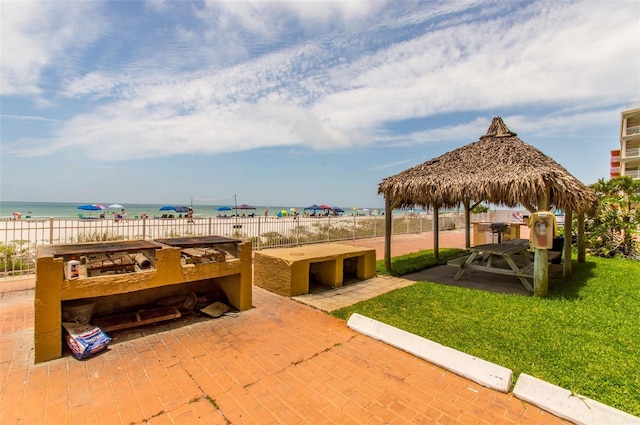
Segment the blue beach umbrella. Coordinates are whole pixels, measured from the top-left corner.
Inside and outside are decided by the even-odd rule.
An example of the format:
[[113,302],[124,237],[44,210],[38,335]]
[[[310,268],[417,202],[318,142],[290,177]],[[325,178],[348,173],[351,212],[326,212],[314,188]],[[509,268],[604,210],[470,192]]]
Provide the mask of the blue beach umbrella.
[[227,206],[222,206],[216,209],[219,211],[231,211],[232,209],[231,207]]
[[96,211],[103,210],[104,208],[102,205],[98,204],[87,204],[85,205],[81,205],[77,207],[77,209],[87,211]]
[[159,211],[174,211],[180,213],[188,212],[189,208],[190,207],[184,206],[165,205],[160,208]]

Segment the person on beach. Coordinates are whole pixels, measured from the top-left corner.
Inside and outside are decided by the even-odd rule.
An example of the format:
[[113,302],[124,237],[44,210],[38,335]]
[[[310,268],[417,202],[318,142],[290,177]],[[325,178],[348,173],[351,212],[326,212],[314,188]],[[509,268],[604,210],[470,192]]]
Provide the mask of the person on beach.
[[126,212],[124,208],[121,211],[120,218],[121,220],[125,220],[126,218]]
[[187,215],[188,221],[188,223],[194,223],[193,216],[193,210],[191,206],[190,208],[189,206]]
[[114,221],[118,222],[122,220],[122,216],[116,212],[114,212],[113,211]]
[[265,218],[268,217],[268,207],[265,208],[265,212],[264,214]]

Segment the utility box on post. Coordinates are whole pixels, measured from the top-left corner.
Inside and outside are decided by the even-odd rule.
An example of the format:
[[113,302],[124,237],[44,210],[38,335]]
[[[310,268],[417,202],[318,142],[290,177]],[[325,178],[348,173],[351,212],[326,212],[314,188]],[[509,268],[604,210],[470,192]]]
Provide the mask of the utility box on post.
[[542,249],[549,249],[553,247],[553,239],[557,231],[557,227],[555,215],[553,213],[546,211],[540,211],[532,214],[529,220],[529,227],[531,228],[530,235],[530,239],[531,247]]

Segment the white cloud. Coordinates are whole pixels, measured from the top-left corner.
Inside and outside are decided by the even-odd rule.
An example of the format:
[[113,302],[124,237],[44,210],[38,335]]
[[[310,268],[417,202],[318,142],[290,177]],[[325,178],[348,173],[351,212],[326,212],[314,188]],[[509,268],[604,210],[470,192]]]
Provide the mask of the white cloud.
[[92,41],[101,27],[101,22],[95,15],[96,4],[92,2],[74,2],[72,7],[63,7],[65,3],[55,2],[15,1],[1,1],[2,15],[1,35],[2,43],[0,67],[0,91],[1,95],[26,95],[42,93],[42,75],[45,70],[49,69],[55,64],[63,68],[70,67],[69,60],[73,61],[73,50]]
[[411,160],[407,160],[397,161],[390,163],[380,165],[373,167],[368,168],[367,171],[374,171],[391,168],[395,168],[401,165],[407,164],[409,163],[413,164],[414,160],[412,158]]
[[638,26],[633,13],[639,7],[630,3],[621,5],[628,7],[612,11],[608,4],[589,2],[571,7],[564,3],[552,14],[529,10],[520,11],[521,16],[505,16],[491,20],[442,29],[390,47],[376,56],[365,57],[341,69],[334,70],[333,81],[340,81],[346,88],[321,100],[314,108],[317,114],[335,117],[339,126],[372,126],[388,120],[399,120],[448,112],[484,109],[507,109],[532,102],[546,105],[571,104],[599,99],[604,105],[626,95],[640,93],[637,61],[621,67],[621,58],[639,51]]
[[[488,117],[459,125],[398,136],[383,132],[384,123],[464,111],[489,111],[507,115],[510,110],[530,103],[561,111],[577,103],[590,106],[539,120],[513,115],[517,128],[536,131],[532,123],[537,123],[542,134],[567,125],[561,120],[567,118],[583,125],[601,121],[612,103],[626,96],[640,97],[638,60],[620,64],[631,53],[639,51],[637,16],[639,6],[630,2],[616,3],[617,8],[601,2],[563,3],[538,3],[498,16],[492,2],[477,20],[475,11],[460,16],[461,4],[429,5],[429,10],[390,18],[392,27],[402,21],[418,24],[445,13],[451,26],[426,26],[425,33],[389,44],[383,40],[369,41],[384,47],[368,50],[365,44],[349,51],[356,56],[348,56],[336,49],[329,33],[296,42],[225,67],[211,64],[195,71],[175,70],[183,51],[171,47],[152,59],[142,57],[139,62],[149,64],[166,57],[167,67],[140,66],[127,73],[98,69],[76,77],[72,72],[62,94],[74,98],[85,96],[103,98],[103,103],[68,120],[49,140],[20,139],[13,144],[13,152],[40,154],[75,148],[89,157],[106,160],[132,159],[168,155],[240,151],[273,146],[303,146],[315,149],[346,148],[374,143],[403,144],[476,137],[488,127]],[[372,32],[388,24],[379,10],[384,2],[315,2],[271,3],[211,2],[198,12],[203,20],[211,23],[209,35],[184,26],[173,28],[181,42],[194,44],[189,53],[206,51],[199,40],[225,36],[242,50],[238,57],[257,47],[247,44],[246,33],[270,41],[283,37],[285,22],[317,20],[320,26],[339,16],[343,24],[370,19]],[[13,72],[34,62],[37,73],[7,84],[15,91],[38,92],[39,75],[77,32],[75,19],[66,22],[73,29],[59,39],[53,52],[48,52],[42,41],[27,49],[29,60],[12,60],[8,67]],[[336,44],[349,42],[349,31],[336,35]],[[12,18],[14,28],[28,20]]]
[[54,123],[59,123],[63,120],[49,118],[45,117],[25,115],[0,114],[0,118],[21,121],[47,122]]

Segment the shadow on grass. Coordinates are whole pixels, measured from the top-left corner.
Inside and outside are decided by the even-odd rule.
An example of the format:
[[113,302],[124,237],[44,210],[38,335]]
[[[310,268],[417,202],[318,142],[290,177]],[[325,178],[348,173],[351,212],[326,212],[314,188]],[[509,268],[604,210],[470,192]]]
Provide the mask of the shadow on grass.
[[592,262],[577,263],[577,260],[572,260],[572,276],[565,280],[560,271],[560,275],[550,280],[549,285],[549,294],[548,298],[553,299],[575,299],[580,297],[580,290],[587,284],[588,280],[594,277],[594,271],[596,264]]
[[445,248],[439,250],[439,259],[436,259],[433,250],[425,250],[391,258],[391,270],[387,271],[384,266],[384,260],[378,260],[376,264],[376,272],[381,275],[389,275],[399,277],[428,269],[434,267],[446,264],[448,260],[468,254],[466,250],[455,248]]
[[[412,280],[422,280],[449,285],[479,289],[500,293],[520,293],[524,295],[531,295],[521,285],[517,279],[510,279],[506,277],[480,273],[474,274],[473,280],[469,282],[464,279],[456,281],[451,277],[455,274],[455,269],[451,267],[451,276],[444,276],[443,272],[433,274],[419,273],[446,264],[448,260],[468,254],[466,250],[454,248],[447,248],[439,250],[439,261],[435,258],[433,250],[425,250],[410,254],[395,257],[391,259],[391,271],[387,272],[384,267],[384,260],[378,260],[376,269],[378,274],[405,277]],[[566,280],[562,277],[562,265],[550,265],[549,294],[547,298],[554,299],[577,299],[581,290],[594,275],[595,264],[591,262],[579,263],[573,258],[572,263],[572,277]],[[510,280],[513,280],[514,285],[509,285]]]

